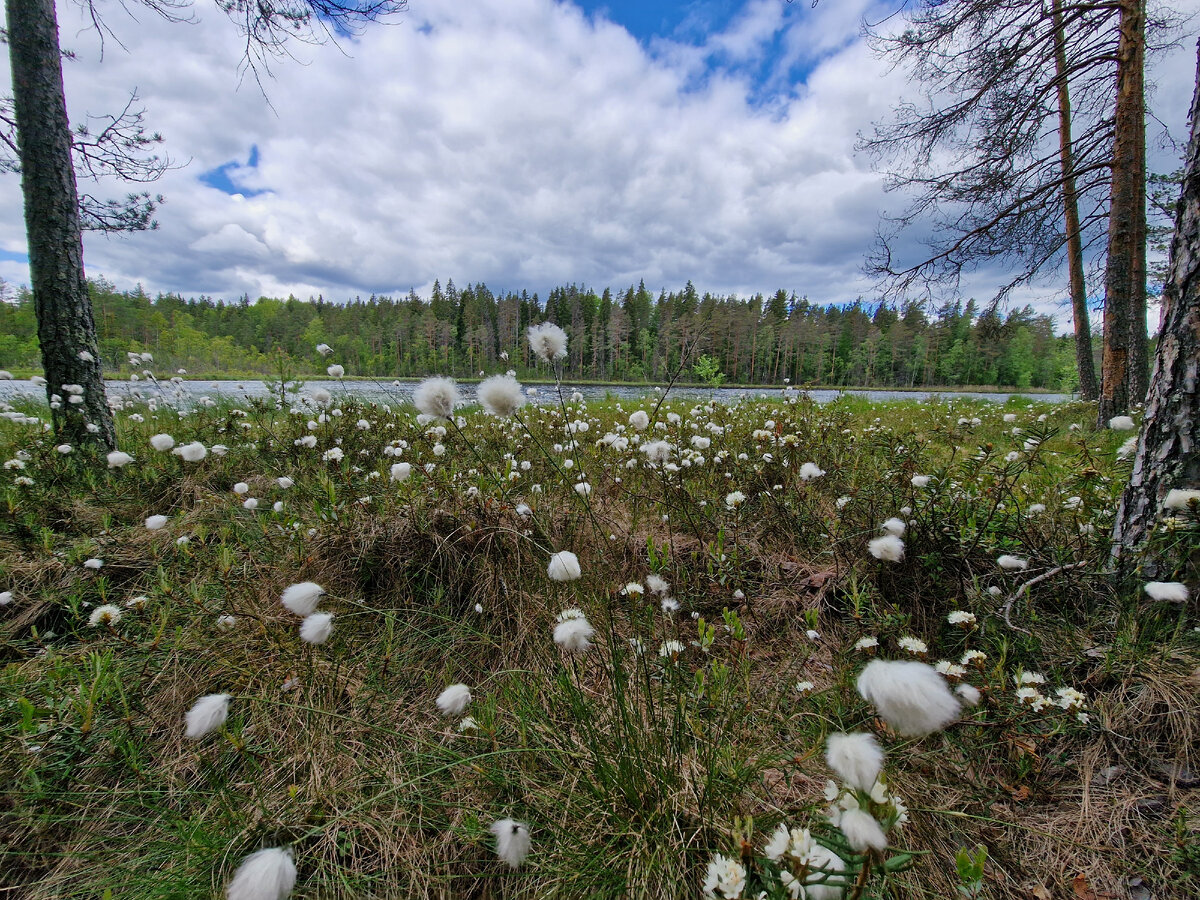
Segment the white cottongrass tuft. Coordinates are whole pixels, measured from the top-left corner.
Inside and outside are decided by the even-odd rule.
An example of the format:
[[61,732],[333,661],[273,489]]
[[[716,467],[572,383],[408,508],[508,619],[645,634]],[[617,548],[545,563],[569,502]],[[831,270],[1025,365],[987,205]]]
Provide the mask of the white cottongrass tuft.
[[159,514],[150,516],[145,519],[145,527],[149,530],[158,530],[164,527],[168,521],[168,516]]
[[521,386],[514,376],[507,375],[496,375],[486,379],[477,386],[476,393],[480,405],[490,414],[499,417],[510,417],[525,404],[525,398]]
[[286,476],[282,476],[276,479],[277,485],[282,489],[288,489],[294,486],[294,480]]
[[443,714],[449,717],[455,717],[460,716],[472,700],[471,692],[467,685],[460,683],[448,686],[440,693],[436,700],[437,707]]
[[0,593],[0,606],[6,606],[12,603],[14,599],[13,591],[4,591]]
[[1167,509],[1183,510],[1188,508],[1189,504],[1194,501],[1200,501],[1200,490],[1184,489],[1170,489],[1164,499],[1163,505]]
[[232,486],[232,491],[236,494],[240,496],[248,493],[249,489],[248,483],[239,481]]
[[249,855],[244,859],[227,887],[226,894],[227,900],[284,900],[289,896],[295,885],[297,873],[290,850],[282,848],[268,848]]
[[547,570],[548,577],[552,580],[558,582],[567,582],[581,578],[581,570],[577,555],[570,551],[561,551],[552,555]]
[[185,715],[186,735],[189,739],[199,739],[219,728],[226,722],[231,695],[227,693],[220,693],[201,696]]
[[924,488],[928,486],[931,480],[931,476],[925,475],[914,475],[911,479],[912,486],[918,488]]
[[305,618],[300,627],[299,632],[301,639],[308,643],[316,645],[324,644],[332,634],[333,626],[333,615],[328,613],[312,613]]
[[1144,589],[1151,598],[1157,601],[1184,603],[1188,601],[1189,591],[1185,584],[1177,582],[1147,582]]
[[874,786],[882,769],[884,754],[872,734],[864,732],[831,734],[827,741],[826,759],[830,767],[844,782],[857,790],[869,793]]
[[496,855],[513,869],[518,868],[528,856],[531,846],[531,840],[529,830],[526,824],[509,818],[505,818],[492,823],[489,827],[496,839]]
[[899,538],[903,537],[906,531],[907,526],[904,520],[897,517],[891,517],[884,522],[881,526],[881,530],[888,535],[893,535]]
[[812,480],[822,476],[827,473],[816,464],[811,462],[806,462],[801,466],[798,474],[801,480],[806,481]]
[[1028,560],[1014,555],[1004,554],[997,558],[997,564],[1003,569],[1012,571],[1019,570],[1023,570],[1028,568]]
[[532,351],[539,359],[549,362],[563,358],[567,355],[567,345],[568,339],[564,330],[556,324],[549,322],[544,322],[529,327],[527,333],[529,344]]
[[1108,423],[1110,429],[1117,431],[1128,431],[1132,430],[1136,427],[1133,419],[1128,416],[1116,416],[1111,418]]
[[962,682],[955,687],[955,691],[965,705],[972,707],[978,706],[981,699],[981,694],[978,689],[966,682]]
[[391,480],[401,482],[406,481],[411,475],[412,468],[410,463],[405,462],[402,462],[391,465],[390,469],[390,476]]
[[858,678],[857,687],[860,695],[875,706],[881,718],[900,735],[908,737],[923,736],[943,729],[959,716],[960,705],[951,692],[946,681],[933,667],[919,661],[892,661],[874,660],[868,664]]
[[90,627],[96,627],[100,625],[112,626],[118,623],[122,615],[120,608],[112,604],[104,604],[93,609],[89,617],[88,623]]
[[206,458],[208,454],[208,450],[201,442],[195,441],[177,448],[173,452],[187,462],[199,462]]
[[134,457],[127,453],[122,451],[113,451],[107,454],[106,458],[109,468],[117,468],[122,467],[134,461]]
[[447,419],[452,418],[455,407],[461,403],[461,395],[453,379],[442,376],[433,376],[422,381],[414,391],[413,402],[420,413],[434,418]]
[[839,825],[849,844],[856,851],[862,853],[869,849],[881,851],[887,848],[887,839],[879,823],[867,812],[860,808],[854,808],[841,813]]
[[175,439],[170,435],[161,433],[153,436],[149,439],[151,446],[156,450],[160,452],[165,452],[171,450],[175,444]]
[[343,366],[339,364],[334,364],[327,367],[327,374],[331,377],[341,379],[345,374],[345,370]]
[[643,410],[637,410],[629,416],[629,425],[638,431],[644,431],[649,425],[649,415]]
[[888,534],[871,540],[868,544],[868,552],[877,559],[890,562],[900,562],[904,556],[904,543],[901,538],[893,534]]
[[313,613],[320,599],[326,593],[322,587],[312,582],[303,582],[291,585],[282,592],[281,602],[287,609],[299,616],[308,616]]
[[560,646],[568,651],[584,653],[591,647],[591,639],[594,634],[594,629],[579,610],[569,610],[559,615],[559,621],[555,626],[553,632],[553,640]]
[[83,567],[94,571],[99,570],[103,565],[103,560],[98,558],[89,558],[82,563]]

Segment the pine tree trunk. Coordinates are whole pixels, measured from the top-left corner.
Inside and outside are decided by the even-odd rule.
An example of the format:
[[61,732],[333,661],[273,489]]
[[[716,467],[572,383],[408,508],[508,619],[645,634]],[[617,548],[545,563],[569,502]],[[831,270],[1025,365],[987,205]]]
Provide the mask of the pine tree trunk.
[[1098,415],[1101,425],[1114,415],[1122,414],[1144,397],[1146,356],[1145,223],[1145,151],[1144,94],[1145,0],[1121,0],[1110,214],[1105,285],[1104,339],[1101,392]]
[[[28,240],[30,270],[47,393],[62,395],[61,407],[53,412],[54,427],[61,440],[74,444],[96,441],[115,449],[115,431],[106,400],[94,322],[82,261],[82,243],[77,192],[71,152],[71,135],[65,104],[54,0],[6,0],[6,16]],[[69,403],[64,384],[83,386],[83,404]]]
[[1085,280],[1081,233],[1072,146],[1071,111],[1066,65],[1065,40],[1060,0],[1053,0],[1052,13],[1055,36],[1055,56],[1059,113],[1060,157],[1063,180],[1062,191],[1066,232],[1070,295],[1073,314],[1076,358],[1080,393],[1083,400],[1096,400],[1099,394],[1095,371]]
[[1196,89],[1191,108],[1191,133],[1181,197],[1170,252],[1169,270],[1163,294],[1162,322],[1145,416],[1130,482],[1125,491],[1116,518],[1113,535],[1113,557],[1127,561],[1153,527],[1166,493],[1173,488],[1200,489],[1200,58],[1198,54]]

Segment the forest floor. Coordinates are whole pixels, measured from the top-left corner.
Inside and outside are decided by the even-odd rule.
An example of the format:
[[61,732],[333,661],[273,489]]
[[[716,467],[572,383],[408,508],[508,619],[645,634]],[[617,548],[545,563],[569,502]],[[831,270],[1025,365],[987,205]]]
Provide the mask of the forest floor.
[[[787,897],[789,857],[771,859],[766,846],[779,823],[806,829],[844,863],[807,897],[1191,899],[1200,894],[1200,615],[1196,595],[1200,508],[1179,509],[1159,523],[1144,556],[1155,575],[1109,573],[1107,536],[1130,465],[1126,433],[1094,429],[1094,406],[963,400],[877,404],[850,397],[819,407],[801,395],[724,405],[675,400],[526,407],[509,419],[464,406],[460,421],[418,420],[413,409],[367,405],[346,394],[298,399],[291,411],[258,401],[179,412],[163,402],[117,410],[119,445],[133,462],[54,442],[28,408],[0,419],[0,632],[0,896],[19,898],[196,898],[222,895],[243,857],[265,847],[290,847],[299,876],[292,897],[700,897],[716,853],[742,867],[744,885],[708,882],[708,896]],[[826,737],[837,732],[872,732],[886,753],[882,785],[894,814],[885,850],[857,855],[828,820]],[[922,660],[981,692],[943,731],[906,738],[855,687],[871,658]],[[508,817],[527,824],[532,851],[516,870],[497,859],[490,824]],[[203,695],[228,694],[228,718],[191,740],[184,716]],[[314,620],[281,605],[284,589],[308,581],[324,589]],[[452,683],[469,687],[471,704],[446,716],[435,700]],[[1187,601],[1157,600],[1143,589],[1148,580],[1190,585]],[[155,450],[149,439],[163,433],[206,454]],[[899,543],[875,544],[887,519]]]

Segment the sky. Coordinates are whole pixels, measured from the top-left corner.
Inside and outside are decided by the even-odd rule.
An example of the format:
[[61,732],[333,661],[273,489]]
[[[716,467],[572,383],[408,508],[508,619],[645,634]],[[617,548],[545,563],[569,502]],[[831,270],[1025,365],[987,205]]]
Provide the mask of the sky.
[[[245,72],[240,36],[214,3],[198,2],[191,23],[169,23],[135,4],[101,3],[111,34],[102,43],[76,1],[59,2],[61,44],[77,53],[64,67],[71,122],[121,108],[134,88],[175,167],[149,189],[165,196],[156,231],[124,236],[85,236],[85,269],[121,287],[226,298],[292,295],[342,301],[360,295],[426,293],[435,279],[540,293],[565,283],[620,290],[643,279],[651,291],[680,289],[690,278],[701,292],[748,294],[786,289],[822,304],[875,296],[862,265],[882,212],[902,207],[854,142],[915,90],[862,43],[859,24],[893,7],[870,0],[761,0],[670,3],[647,0],[413,0],[396,20],[326,46],[299,46],[259,84]],[[1153,112],[1181,139],[1196,66],[1190,39],[1151,70]],[[29,283],[18,176],[0,174],[0,277],[10,284]],[[1062,282],[1024,288],[1013,297],[1070,324]],[[1002,272],[980,271],[963,283],[963,295],[989,299],[1003,282]],[[1175,167],[1151,129],[1151,169]]]

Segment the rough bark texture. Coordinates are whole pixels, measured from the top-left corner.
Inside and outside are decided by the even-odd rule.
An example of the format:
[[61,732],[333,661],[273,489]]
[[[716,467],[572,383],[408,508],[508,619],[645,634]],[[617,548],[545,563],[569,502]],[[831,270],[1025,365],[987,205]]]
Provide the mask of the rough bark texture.
[[[111,414],[107,406],[93,316],[82,261],[82,243],[76,183],[71,152],[71,135],[65,104],[57,26],[53,0],[6,0],[6,13],[29,251],[30,274],[38,322],[38,334],[48,394],[62,395],[61,407],[53,412],[55,428],[61,439],[72,444],[96,441],[114,449],[115,435]],[[83,404],[69,404],[65,384],[83,386]],[[89,433],[87,424],[97,427]]]
[[1101,392],[1098,415],[1101,425],[1114,415],[1126,413],[1132,404],[1142,401],[1147,380],[1143,371],[1146,364],[1145,157],[1144,57],[1145,45],[1145,0],[1121,0],[1110,214],[1105,283],[1104,339]]
[[1170,252],[1169,272],[1163,295],[1162,325],[1154,365],[1145,418],[1131,477],[1119,507],[1113,534],[1113,555],[1128,561],[1155,523],[1165,494],[1172,488],[1200,489],[1200,60],[1198,56],[1196,89],[1191,110],[1191,133],[1181,197]]
[[1083,400],[1096,400],[1099,393],[1096,379],[1085,281],[1081,229],[1078,207],[1078,198],[1072,149],[1071,112],[1061,0],[1053,0],[1052,13],[1055,32],[1055,61],[1059,115],[1060,158],[1063,180],[1062,191],[1066,231],[1069,284],[1074,326],[1075,348],[1080,393]]

